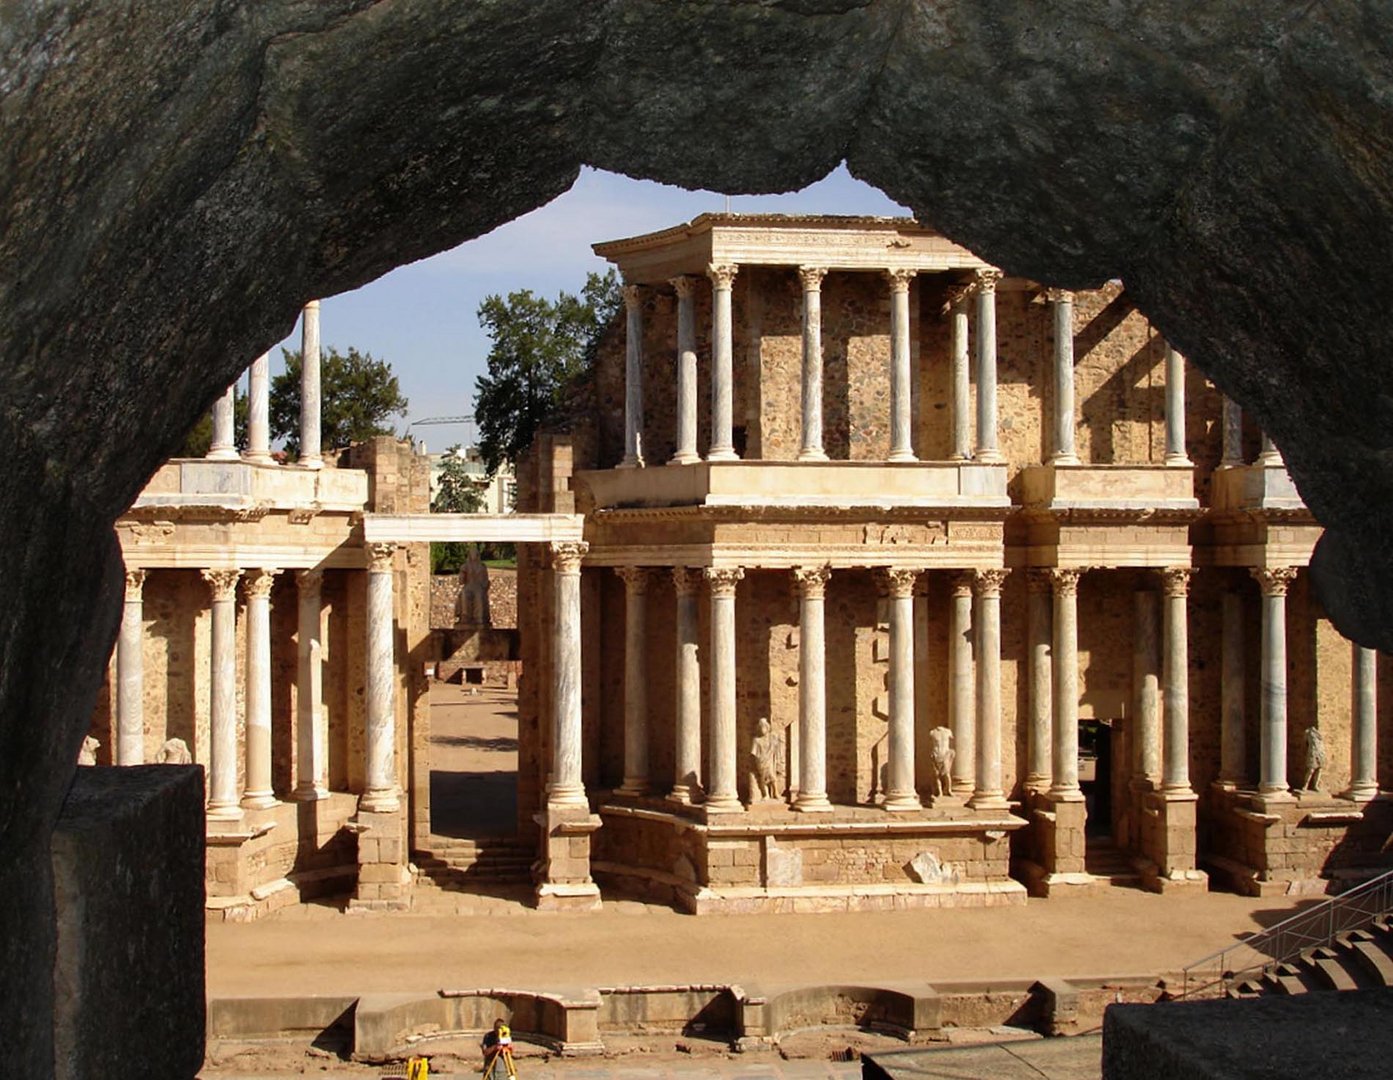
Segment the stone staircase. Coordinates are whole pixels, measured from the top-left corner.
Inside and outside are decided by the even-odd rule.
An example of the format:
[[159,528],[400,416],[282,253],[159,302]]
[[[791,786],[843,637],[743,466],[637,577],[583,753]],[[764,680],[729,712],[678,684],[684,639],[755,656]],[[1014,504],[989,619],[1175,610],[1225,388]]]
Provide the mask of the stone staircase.
[[429,849],[413,854],[413,861],[420,872],[416,888],[433,887],[441,890],[469,891],[487,884],[517,884],[531,882],[531,866],[536,858],[535,844],[510,837],[484,838],[475,839],[431,836]]
[[1139,886],[1141,878],[1135,859],[1119,849],[1109,841],[1099,838],[1089,838],[1086,845],[1085,871],[1103,883],[1114,886]]
[[1245,979],[1227,989],[1226,996],[1233,998],[1247,998],[1270,994],[1299,994],[1313,991],[1366,989],[1393,986],[1393,920],[1386,916],[1375,919],[1368,928],[1336,934],[1330,945],[1305,949],[1292,960],[1275,964],[1258,977]]

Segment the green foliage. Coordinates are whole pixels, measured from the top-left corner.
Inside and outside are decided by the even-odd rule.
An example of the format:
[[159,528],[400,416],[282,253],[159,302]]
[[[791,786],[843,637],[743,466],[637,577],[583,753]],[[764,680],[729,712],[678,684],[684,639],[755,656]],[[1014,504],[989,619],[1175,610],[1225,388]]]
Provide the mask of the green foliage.
[[[211,410],[203,415],[189,431],[183,445],[175,457],[205,457],[211,446],[212,432],[212,414]],[[239,389],[235,393],[234,408],[235,442],[238,447],[245,448],[247,444],[248,399],[246,394]]]
[[[468,472],[468,464],[457,444],[447,449],[441,460],[442,464],[437,493],[432,501],[431,508],[433,512],[456,513],[477,513],[483,508],[483,494],[477,482],[480,474]],[[433,573],[456,573],[467,560],[469,544],[461,542],[432,542],[431,547],[431,564]]]
[[562,291],[553,302],[525,290],[510,293],[506,300],[495,294],[487,297],[478,310],[478,319],[493,341],[488,358],[488,373],[477,380],[475,414],[480,434],[480,451],[490,476],[506,461],[517,461],[542,428],[563,418],[573,404],[577,388],[591,370],[600,335],[621,307],[618,277],[612,269],[603,275],[590,273],[579,297]]
[[[394,434],[394,428],[386,422],[390,416],[404,415],[408,404],[388,363],[350,347],[346,355],[330,347],[321,352],[322,445],[326,450],[338,448],[376,436]],[[282,349],[285,371],[273,377],[270,390],[270,429],[273,438],[283,440],[286,450],[293,455],[298,455],[301,396],[301,352]]]

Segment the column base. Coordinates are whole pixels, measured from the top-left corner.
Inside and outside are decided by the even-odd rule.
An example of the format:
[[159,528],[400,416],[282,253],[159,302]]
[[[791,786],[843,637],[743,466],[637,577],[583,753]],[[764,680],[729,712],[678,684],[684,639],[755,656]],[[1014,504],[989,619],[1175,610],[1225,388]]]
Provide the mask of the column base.
[[243,461],[250,464],[265,465],[274,464],[275,460],[271,455],[269,451],[244,451],[241,456]]
[[910,450],[900,449],[902,450],[892,450],[886,460],[891,463],[917,462],[919,460],[915,454]]
[[1380,793],[1377,785],[1371,785],[1367,787],[1350,788],[1342,797],[1358,802],[1367,802],[1376,799]]
[[701,459],[699,454],[694,451],[679,451],[668,462],[669,465],[677,466],[700,463]]
[[800,793],[791,808],[795,811],[809,813],[831,812],[833,807],[825,793]]
[[1050,464],[1057,465],[1073,466],[1081,463],[1080,459],[1076,454],[1070,453],[1055,453],[1050,460]]
[[706,460],[709,462],[736,461],[740,460],[739,456],[732,447],[723,447],[721,448],[711,448],[708,452]]
[[1260,786],[1255,797],[1255,802],[1263,804],[1292,803],[1297,800],[1297,796],[1288,787],[1268,788]]
[[205,815],[208,820],[229,822],[242,820],[243,810],[238,804],[220,805],[207,804]]
[[645,466],[644,459],[640,456],[627,456],[615,467],[620,469],[641,468]]
[[680,785],[674,787],[665,797],[668,802],[686,806],[692,806],[699,805],[702,801],[702,794],[700,790],[687,785]]
[[320,470],[324,468],[324,463],[321,456],[312,458],[302,458],[295,462],[295,467],[310,470]]
[[720,795],[709,795],[704,804],[705,810],[709,813],[745,813],[745,808],[736,795],[732,794]]
[[394,813],[400,809],[400,800],[399,793],[393,790],[373,791],[366,792],[360,797],[359,808],[361,812],[380,813]]
[[823,449],[804,449],[799,452],[797,460],[801,461],[818,462],[826,462],[830,459]]
[[989,464],[1002,463],[1005,459],[1001,452],[995,449],[987,450],[979,449],[976,453],[974,460],[978,463],[983,464]]
[[634,779],[625,779],[619,788],[615,789],[613,793],[616,796],[635,798],[648,794],[648,785],[646,781]]
[[966,805],[970,808],[976,810],[983,810],[1004,811],[1009,809],[1009,803],[1001,792],[984,792],[975,793],[967,800]]
[[565,810],[571,810],[582,807],[589,811],[589,801],[583,787],[564,786],[552,784],[547,790],[547,807]]
[[329,798],[331,793],[325,788],[316,786],[311,788],[297,788],[290,793],[288,801],[301,802],[321,801]]
[[241,455],[234,446],[210,449],[205,456],[205,460],[217,460],[221,461],[240,460]]
[[581,912],[599,911],[602,907],[602,899],[598,885],[591,883],[565,884],[543,883],[537,886],[535,892],[536,909],[544,911]]
[[1183,454],[1166,454],[1163,460],[1163,464],[1168,467],[1193,467],[1193,461]]
[[892,792],[886,794],[882,809],[892,812],[909,812],[922,810],[922,805],[916,793],[909,792]]
[[242,809],[253,810],[268,809],[277,805],[279,801],[272,792],[249,792],[245,793],[241,803]]

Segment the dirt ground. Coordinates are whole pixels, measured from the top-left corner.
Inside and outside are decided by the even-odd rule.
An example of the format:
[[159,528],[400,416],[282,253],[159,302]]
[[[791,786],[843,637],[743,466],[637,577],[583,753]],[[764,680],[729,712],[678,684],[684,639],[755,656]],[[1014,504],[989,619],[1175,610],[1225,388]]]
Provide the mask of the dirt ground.
[[466,837],[512,835],[517,829],[516,773],[518,757],[516,691],[435,682],[431,692],[431,788],[432,830],[439,835]]

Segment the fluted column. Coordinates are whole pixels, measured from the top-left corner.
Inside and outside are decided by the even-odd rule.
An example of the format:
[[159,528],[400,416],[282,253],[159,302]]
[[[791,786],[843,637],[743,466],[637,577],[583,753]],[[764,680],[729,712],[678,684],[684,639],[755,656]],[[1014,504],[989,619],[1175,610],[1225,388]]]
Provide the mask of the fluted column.
[[1242,443],[1242,408],[1227,396],[1223,396],[1221,408],[1221,454],[1220,467],[1238,466],[1243,464]]
[[1134,597],[1134,662],[1133,666],[1134,710],[1134,778],[1159,784],[1161,776],[1160,749],[1159,671],[1161,667],[1158,631],[1157,594],[1149,590],[1139,590]]
[[548,806],[555,808],[570,806],[588,806],[582,775],[581,642],[581,562],[590,545],[584,542],[564,542],[551,544],[555,597],[555,624],[553,630],[553,759],[552,778],[548,788]]
[[625,451],[619,468],[644,466],[642,430],[643,419],[642,370],[643,365],[642,350],[643,325],[642,314],[642,295],[639,285],[627,284],[621,289],[626,312],[626,349],[624,421]]
[[1295,567],[1253,568],[1252,573],[1262,593],[1260,752],[1259,792],[1270,798],[1288,795],[1287,743],[1286,630],[1286,597],[1288,589],[1297,572]]
[[1165,429],[1166,433],[1165,464],[1176,466],[1188,466],[1193,465],[1186,452],[1185,439],[1185,391],[1184,387],[1185,365],[1184,357],[1167,343],[1165,349]]
[[211,634],[210,760],[208,782],[208,817],[220,819],[234,819],[241,816],[237,787],[236,649],[236,585],[241,572],[235,569],[203,569],[200,574],[212,589]]
[[675,777],[669,800],[689,805],[701,800],[701,704],[699,648],[699,619],[697,607],[697,592],[701,578],[697,570],[676,566],[672,571],[676,600],[676,690]]
[[1242,597],[1231,590],[1223,595],[1221,614],[1221,755],[1220,783],[1238,787],[1246,780],[1246,751]]
[[639,797],[648,791],[649,783],[648,710],[647,685],[650,676],[646,654],[646,593],[650,572],[634,565],[615,568],[616,575],[624,582],[626,599],[624,680],[624,777],[617,794]]
[[296,784],[291,796],[295,801],[310,801],[327,798],[327,729],[323,706],[323,646],[321,636],[321,598],[323,571],[316,569],[296,570],[298,597],[297,661],[297,745]]
[[365,763],[365,790],[360,802],[360,809],[371,812],[392,812],[400,808],[396,761],[395,626],[393,587],[395,544],[377,543],[366,546],[369,560],[366,593],[367,648],[365,708],[366,718]]
[[913,590],[920,571],[898,568],[883,570],[884,586],[888,595],[889,613],[889,676],[888,771],[884,807],[892,812],[921,809],[915,781],[915,763],[913,609]]
[[1377,766],[1377,716],[1376,685],[1377,665],[1375,650],[1353,645],[1353,687],[1354,707],[1351,737],[1351,781],[1349,796],[1362,802],[1378,795]]
[[323,466],[321,445],[322,429],[320,323],[320,302],[314,299],[305,305],[302,316],[300,443],[298,465],[305,468],[317,469]]
[[710,728],[711,754],[706,805],[709,811],[730,812],[744,810],[738,796],[737,777],[738,759],[736,709],[736,631],[735,608],[737,586],[745,571],[738,567],[706,567],[703,573],[710,587],[711,620]]
[[1052,773],[1052,622],[1051,603],[1052,581],[1050,569],[1027,570],[1027,627],[1029,711],[1026,788],[1039,791],[1049,786]]
[[117,644],[116,666],[117,670],[117,727],[116,764],[123,766],[144,764],[143,669],[143,589],[147,574],[143,568],[125,571],[124,605]]
[[800,605],[799,663],[799,790],[793,809],[805,812],[826,812],[832,809],[826,790],[826,667],[825,644],[825,594],[831,571],[829,565],[795,568],[793,574]]
[[972,430],[969,355],[969,288],[964,287],[955,291],[950,300],[951,340],[951,353],[950,364],[952,449],[949,460],[963,461],[972,458]]
[[247,448],[242,455],[249,462],[266,463],[271,461],[269,438],[269,353],[264,353],[253,361],[249,369],[248,392]]
[[813,461],[826,461],[827,457],[823,444],[823,423],[822,410],[823,388],[823,356],[821,334],[821,283],[828,271],[825,267],[803,266],[798,271],[802,289],[803,302],[802,315],[802,444],[798,460]]
[[1006,569],[990,568],[975,571],[973,584],[976,601],[974,620],[976,627],[977,692],[976,779],[970,805],[977,809],[1005,809],[1007,805],[1002,782],[1001,743],[1000,596],[1003,583],[1010,571]]
[[953,794],[968,797],[974,789],[976,757],[975,703],[976,685],[974,662],[973,577],[971,570],[952,573],[948,658],[950,688],[949,715],[955,753],[951,779]]
[[997,416],[997,355],[996,288],[1003,275],[999,270],[984,270],[976,274],[977,326],[976,336],[978,377],[977,398],[977,461],[989,463],[1003,461],[998,445]]
[[239,456],[235,443],[235,383],[215,402],[212,411],[212,433],[207,458],[218,460],[236,460]]
[[677,296],[677,306],[676,447],[670,464],[691,464],[701,460],[697,450],[697,388],[698,366],[696,348],[695,309],[695,290],[697,279],[690,276],[680,276],[670,279]]
[[886,271],[891,300],[890,441],[889,461],[914,461],[912,425],[912,377],[910,353],[909,287],[917,272],[910,269],[895,269]]
[[710,264],[707,271],[713,286],[712,388],[711,411],[711,437],[707,458],[712,461],[738,460],[733,444],[733,343],[732,294],[733,282],[738,270],[737,266]]
[[1163,790],[1170,792],[1187,792],[1192,791],[1189,778],[1188,692],[1188,620],[1187,609],[1189,582],[1192,571],[1186,567],[1167,567],[1162,572],[1164,599],[1164,637],[1163,670],[1164,695]]
[[1074,294],[1068,290],[1050,289],[1046,294],[1052,308],[1053,324],[1055,383],[1054,450],[1051,461],[1056,464],[1075,464],[1079,463],[1075,443],[1075,398],[1074,387],[1075,369],[1073,320]]
[[1061,798],[1076,798],[1080,792],[1079,779],[1077,615],[1077,591],[1081,573],[1079,569],[1060,568],[1052,571],[1053,602],[1053,741],[1051,795]]
[[254,569],[247,572],[244,584],[246,599],[245,730],[245,787],[240,805],[249,809],[263,809],[277,804],[272,785],[272,726],[270,596],[277,569]]

